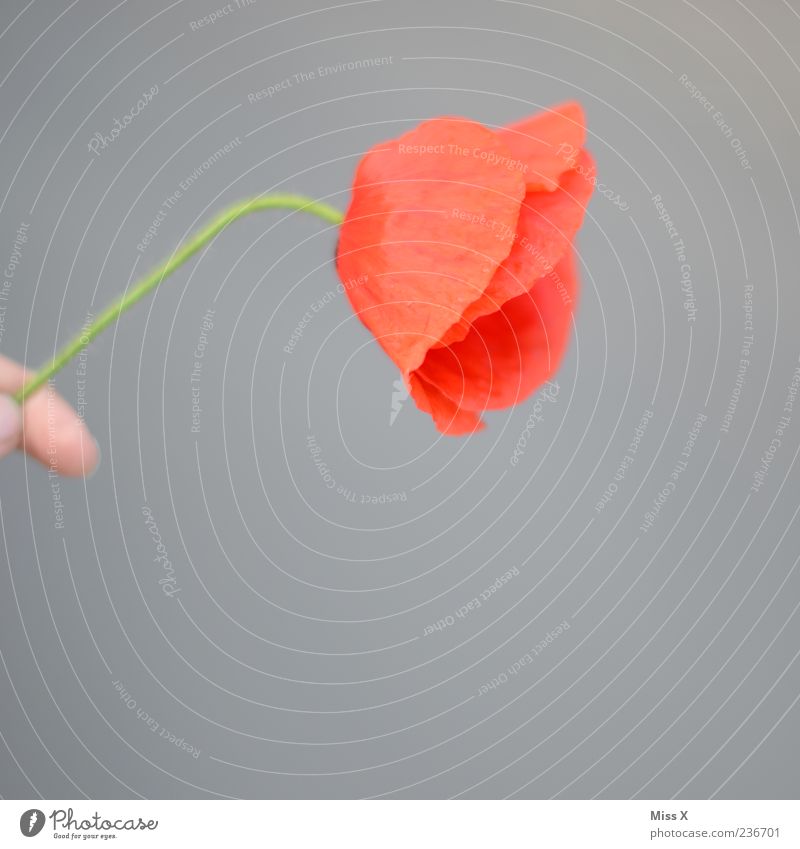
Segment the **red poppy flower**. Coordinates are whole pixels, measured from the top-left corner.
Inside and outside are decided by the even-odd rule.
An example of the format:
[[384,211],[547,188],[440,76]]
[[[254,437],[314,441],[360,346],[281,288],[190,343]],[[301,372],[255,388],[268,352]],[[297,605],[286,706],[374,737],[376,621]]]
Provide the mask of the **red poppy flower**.
[[431,415],[439,431],[456,436],[482,428],[481,412],[520,403],[556,371],[568,342],[578,286],[572,244],[594,186],[594,164],[584,148],[585,126],[583,111],[578,103],[567,103],[496,131],[462,117],[429,119],[401,137],[372,147],[360,162],[355,175],[351,202],[340,231],[336,266],[356,312],[400,370],[418,407]]

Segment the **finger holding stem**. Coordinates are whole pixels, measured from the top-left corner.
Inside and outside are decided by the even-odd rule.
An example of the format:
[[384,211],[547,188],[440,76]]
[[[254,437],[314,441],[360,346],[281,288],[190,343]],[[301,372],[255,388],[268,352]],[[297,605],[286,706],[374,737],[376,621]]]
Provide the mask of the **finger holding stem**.
[[51,362],[44,366],[13,395],[14,399],[21,404],[46,383],[105,329],[116,322],[120,316],[157,287],[165,279],[202,249],[230,224],[250,213],[274,209],[287,209],[310,213],[331,224],[340,224],[343,219],[342,213],[329,204],[296,194],[276,193],[241,201],[222,212],[201,230],[178,248],[170,257],[127,290],[106,308],[74,338],[55,354]]

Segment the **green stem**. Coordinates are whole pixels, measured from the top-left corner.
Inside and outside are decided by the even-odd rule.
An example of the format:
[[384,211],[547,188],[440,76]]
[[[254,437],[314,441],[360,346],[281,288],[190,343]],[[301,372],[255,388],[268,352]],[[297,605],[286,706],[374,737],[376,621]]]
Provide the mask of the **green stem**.
[[343,219],[342,212],[327,204],[300,195],[277,193],[239,202],[220,214],[200,231],[185,242],[163,263],[137,282],[106,308],[77,336],[56,353],[50,363],[42,367],[13,397],[20,405],[29,396],[41,387],[105,329],[117,321],[122,314],[160,284],[163,280],[197,253],[232,222],[252,212],[274,209],[293,209],[313,214],[332,224],[340,224]]

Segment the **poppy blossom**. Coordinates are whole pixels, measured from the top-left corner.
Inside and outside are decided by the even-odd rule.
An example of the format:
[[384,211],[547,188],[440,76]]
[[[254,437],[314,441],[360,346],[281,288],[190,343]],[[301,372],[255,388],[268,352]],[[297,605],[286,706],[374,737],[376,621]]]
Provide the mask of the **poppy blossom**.
[[425,121],[399,138],[373,146],[360,161],[354,179],[351,201],[340,230],[336,267],[355,311],[397,366],[418,407],[431,415],[438,431],[455,436],[482,429],[481,412],[519,404],[556,372],[568,342],[579,286],[572,245],[594,185],[594,161],[584,149],[585,123],[581,106],[571,101],[496,131],[462,117],[443,117]]

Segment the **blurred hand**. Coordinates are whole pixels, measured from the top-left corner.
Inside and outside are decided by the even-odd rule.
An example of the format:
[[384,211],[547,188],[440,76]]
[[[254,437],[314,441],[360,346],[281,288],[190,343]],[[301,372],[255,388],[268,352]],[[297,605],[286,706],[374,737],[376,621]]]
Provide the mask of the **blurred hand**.
[[78,476],[90,474],[99,462],[99,448],[83,421],[64,399],[46,385],[29,397],[21,407],[10,395],[22,386],[26,378],[26,371],[18,364],[0,354],[0,457],[4,457],[19,448],[59,475]]

